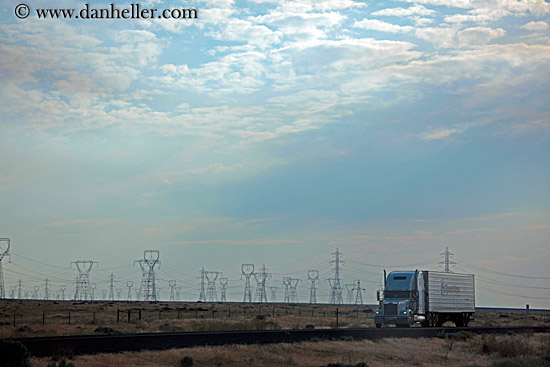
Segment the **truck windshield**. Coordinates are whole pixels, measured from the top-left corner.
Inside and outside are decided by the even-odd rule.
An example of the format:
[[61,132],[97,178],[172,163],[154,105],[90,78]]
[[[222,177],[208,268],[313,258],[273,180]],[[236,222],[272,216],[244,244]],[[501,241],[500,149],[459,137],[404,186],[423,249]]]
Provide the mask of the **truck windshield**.
[[385,299],[400,298],[410,298],[410,291],[402,291],[388,290],[384,292],[384,297]]

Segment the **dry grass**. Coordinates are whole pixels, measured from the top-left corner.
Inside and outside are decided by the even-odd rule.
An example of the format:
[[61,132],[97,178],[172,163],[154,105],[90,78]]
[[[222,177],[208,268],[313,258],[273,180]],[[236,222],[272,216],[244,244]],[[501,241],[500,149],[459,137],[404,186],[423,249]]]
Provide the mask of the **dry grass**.
[[[495,350],[489,351],[482,347],[488,341],[488,336],[472,336],[467,338],[425,339],[385,339],[377,341],[327,341],[286,344],[258,345],[234,345],[215,347],[203,347],[156,352],[146,351],[138,353],[103,354],[74,357],[74,361],[77,367],[101,367],[106,366],[129,367],[153,366],[157,367],[178,367],[182,358],[186,356],[192,357],[195,366],[257,367],[294,366],[361,366],[361,362],[369,366],[421,366],[425,367],[440,366],[460,367],[488,366],[492,367],[501,360],[503,346],[514,344],[521,340],[529,348],[529,356],[525,356],[522,351],[508,360],[520,362],[530,361],[531,366],[544,366],[544,356],[550,354],[550,336],[542,334],[524,336],[501,336],[491,337]],[[50,359],[33,359],[33,367],[46,366]]]
[[[244,304],[232,303],[225,304],[205,303],[161,302],[157,303],[141,302],[73,302],[0,300],[0,338],[43,336],[94,334],[97,328],[107,326],[124,333],[188,331],[254,330],[296,329],[313,328],[332,328],[336,326],[335,307],[327,305]],[[501,326],[546,325],[550,324],[550,312],[531,312],[531,318],[527,320],[523,311],[503,311],[479,310],[470,326]],[[340,306],[339,311],[339,327],[349,328],[366,327],[374,327],[373,321],[372,306]],[[142,311],[142,321],[138,320],[137,309]],[[128,310],[134,310],[128,323]],[[117,322],[117,309],[121,310],[119,322]],[[16,326],[12,326],[14,312],[16,316]],[[69,325],[69,312],[71,316]]]

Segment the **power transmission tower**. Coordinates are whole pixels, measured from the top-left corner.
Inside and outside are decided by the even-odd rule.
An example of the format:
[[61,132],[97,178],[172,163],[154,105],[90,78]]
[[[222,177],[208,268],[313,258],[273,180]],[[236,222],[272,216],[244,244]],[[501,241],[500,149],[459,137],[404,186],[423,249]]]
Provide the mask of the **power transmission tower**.
[[252,291],[250,283],[250,278],[254,272],[254,265],[252,264],[242,264],[241,269],[242,273],[241,278],[241,280],[244,275],[245,279],[244,298],[243,302],[246,302],[251,303],[252,299],[251,295]]
[[355,286],[353,290],[356,291],[356,296],[355,303],[356,305],[360,304],[363,305],[362,292],[366,289],[362,288],[361,289],[360,280],[358,280],[355,282]]
[[291,278],[290,283],[290,303],[298,303],[297,286],[300,281],[300,279],[295,278]]
[[127,281],[126,284],[128,291],[127,297],[127,301],[132,301],[131,290],[133,286],[133,281]]
[[44,300],[49,300],[49,296],[48,279],[47,277],[45,280],[45,287],[44,296]]
[[18,299],[22,299],[22,281],[23,280],[19,279],[18,286]]
[[273,303],[277,302],[277,298],[276,293],[278,289],[278,287],[274,286],[270,286],[271,296],[271,302]]
[[96,283],[90,283],[90,290],[91,296],[90,298],[92,301],[95,300],[95,295]]
[[122,288],[117,288],[116,291],[117,298],[115,299],[120,300],[121,300],[122,296],[121,298],[122,292]]
[[261,269],[259,273],[255,273],[253,274],[256,280],[257,284],[257,288],[256,293],[255,302],[263,303],[267,303],[266,284],[266,279],[271,278],[271,274],[268,273],[264,263]]
[[308,278],[311,283],[310,292],[310,298],[309,303],[311,304],[315,304],[317,303],[316,294],[316,284],[315,284],[319,277],[319,271],[317,270],[309,270],[308,273]]
[[102,299],[105,300],[106,300],[107,296],[107,290],[102,289]]
[[179,301],[181,300],[181,297],[180,296],[182,287],[175,287],[176,296],[176,300]]
[[75,300],[89,300],[91,297],[89,275],[91,271],[94,264],[96,264],[96,268],[98,266],[97,262],[89,260],[79,260],[71,263],[71,267],[74,263],[78,273],[77,279],[76,281]]
[[37,298],[38,300],[38,294],[40,287],[38,286],[34,286],[34,287],[32,298],[36,300]]
[[228,278],[223,277],[225,278],[220,278],[221,292],[221,302],[226,302],[226,293],[228,281]]
[[348,304],[352,304],[353,302],[353,298],[354,284],[345,284],[346,292],[347,292],[346,303]]
[[217,302],[218,298],[217,297],[217,292],[215,283],[218,277],[221,273],[216,271],[206,271],[205,274],[207,281],[207,296],[208,302]]
[[450,265],[455,266],[456,264],[456,262],[451,261],[450,258],[451,258],[455,255],[453,253],[449,252],[449,250],[447,246],[445,252],[441,253],[440,255],[444,257],[444,260],[440,262],[439,261],[439,265],[444,265],[444,272],[448,273],[451,272],[449,267]]
[[159,250],[145,250],[144,252],[143,259],[138,260],[134,261],[134,265],[137,261],[139,264],[142,271],[142,279],[139,292],[141,299],[145,301],[157,301],[157,291],[155,275],[155,268],[158,264],[159,268],[161,263],[159,259],[160,255]]
[[64,301],[65,299],[65,295],[66,285],[61,285],[60,288],[61,300]]
[[10,286],[10,297],[11,299],[15,299],[15,291],[17,288],[16,286],[12,286],[11,288]]
[[331,286],[330,299],[329,303],[334,304],[338,304],[338,305],[343,303],[342,294],[343,289],[341,284],[340,273],[341,272],[340,267],[344,262],[339,258],[342,254],[337,247],[336,252],[333,253],[334,259],[329,262],[334,265],[334,278],[328,280]]
[[205,282],[205,271],[203,266],[200,272],[201,274],[200,278],[201,278],[200,290],[199,297],[199,302],[206,302]]
[[111,273],[110,278],[110,282],[109,299],[110,301],[114,301],[115,300],[114,293],[114,275],[115,274]]
[[170,301],[173,302],[175,301],[175,292],[176,280],[169,280],[170,292]]
[[283,284],[285,287],[284,303],[290,303],[290,290],[291,278],[289,277],[283,277]]
[[0,248],[0,299],[4,299],[5,297],[5,287],[3,269],[2,263],[5,256],[8,256],[10,260],[9,260],[11,263],[11,254],[9,253],[10,247],[10,239],[8,238],[0,238],[0,242],[7,242],[7,245],[3,247],[1,245]]

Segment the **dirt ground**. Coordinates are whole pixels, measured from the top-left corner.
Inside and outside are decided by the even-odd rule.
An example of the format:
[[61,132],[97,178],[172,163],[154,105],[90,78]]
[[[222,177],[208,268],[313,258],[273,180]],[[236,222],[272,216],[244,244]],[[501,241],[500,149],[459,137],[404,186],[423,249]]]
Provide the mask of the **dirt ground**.
[[[319,328],[333,328],[337,326],[343,328],[373,327],[373,311],[375,306],[366,306],[344,305],[337,308],[333,305],[283,304],[207,303],[161,302],[111,302],[37,301],[1,300],[0,305],[0,338],[97,334],[102,333],[128,333],[151,332],[243,330],[265,330]],[[531,311],[528,319],[524,311],[514,310],[478,310],[470,326],[505,326],[550,325],[550,312]],[[452,326],[452,322],[445,325]]]
[[[77,356],[67,360],[74,363],[76,367],[102,367],[106,366],[129,367],[148,367],[215,366],[238,367],[314,366],[325,367],[422,366],[477,367],[550,366],[550,334],[540,334],[489,336],[483,336],[461,333],[453,337],[426,339],[391,338],[374,341],[355,341],[351,340],[311,342],[290,344],[252,345],[234,345],[214,347],[201,347],[185,349],[175,349],[158,352],[147,351],[136,353],[105,354]],[[32,359],[32,367],[45,367],[53,360],[50,358]],[[64,357],[56,356],[57,363]]]

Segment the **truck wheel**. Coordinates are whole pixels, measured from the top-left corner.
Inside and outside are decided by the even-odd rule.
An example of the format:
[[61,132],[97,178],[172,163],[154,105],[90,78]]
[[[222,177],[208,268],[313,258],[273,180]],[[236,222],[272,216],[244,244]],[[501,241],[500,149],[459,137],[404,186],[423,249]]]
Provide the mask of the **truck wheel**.
[[376,328],[381,328],[382,325],[380,324],[375,324]]

